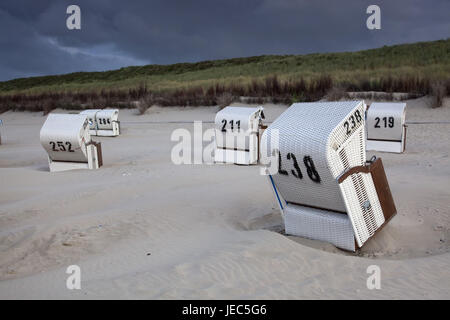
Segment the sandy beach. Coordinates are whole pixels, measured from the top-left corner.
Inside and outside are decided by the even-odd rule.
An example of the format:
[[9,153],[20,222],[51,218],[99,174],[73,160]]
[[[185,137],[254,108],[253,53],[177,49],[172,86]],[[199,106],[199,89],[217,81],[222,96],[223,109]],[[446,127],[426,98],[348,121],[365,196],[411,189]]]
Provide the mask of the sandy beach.
[[[408,299],[450,298],[450,101],[448,97],[443,108],[431,109],[428,105],[429,97],[407,100],[407,140],[405,154],[367,152],[368,157],[374,154],[382,158],[398,213],[386,227],[355,254],[340,250],[326,243],[284,235],[282,218],[266,178],[259,174],[259,166],[213,165],[174,165],[171,160],[171,150],[176,143],[170,140],[171,132],[180,127],[193,132],[193,120],[204,120],[203,129],[212,128],[218,107],[152,107],[142,116],[135,109],[120,110],[122,134],[117,138],[94,137],[102,143],[104,166],[97,170],[78,170],[55,173],[48,172],[47,155],[39,142],[39,131],[46,118],[40,113],[10,111],[0,114],[2,143],[0,147],[0,299],[111,299]],[[67,290],[66,285],[66,268],[73,263],[81,267],[81,290]],[[378,265],[381,270],[381,290],[369,290],[366,285],[369,265]],[[274,121],[288,106],[264,104],[267,121]]]

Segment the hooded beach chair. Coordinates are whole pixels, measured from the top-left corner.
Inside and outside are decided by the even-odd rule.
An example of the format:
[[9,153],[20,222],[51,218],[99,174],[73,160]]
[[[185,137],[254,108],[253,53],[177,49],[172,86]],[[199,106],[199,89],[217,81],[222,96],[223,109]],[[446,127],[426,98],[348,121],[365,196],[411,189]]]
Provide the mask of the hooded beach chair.
[[366,146],[367,150],[400,153],[404,152],[406,140],[406,124],[405,126],[406,103],[379,103],[373,102],[367,110],[367,121],[366,125],[367,129],[367,137]]
[[89,127],[87,115],[75,114],[49,114],[40,132],[40,140],[42,145],[48,154],[49,168],[51,172],[78,169],[98,169],[102,164],[102,156],[101,143],[92,140],[89,131]]
[[[263,163],[268,163],[272,159],[278,159],[278,173],[268,176],[283,215],[286,234],[294,235],[329,242],[340,248],[353,251],[360,247],[370,238],[397,212],[389,188],[381,159],[374,159],[366,163],[364,114],[365,106],[363,101],[295,103],[276,119],[263,133],[261,142],[263,151],[261,155]],[[277,136],[278,143],[274,143],[273,135]]]
[[243,164],[248,165],[258,163],[259,157],[259,151],[260,133],[264,128],[261,120],[265,119],[262,106],[253,108],[247,107],[235,107],[228,106],[217,113],[215,119],[215,137],[216,145],[214,162]]
[[119,113],[119,109],[88,109],[81,112],[80,113],[88,116],[89,122],[90,134],[94,136],[118,136],[120,133],[120,122],[118,119]]

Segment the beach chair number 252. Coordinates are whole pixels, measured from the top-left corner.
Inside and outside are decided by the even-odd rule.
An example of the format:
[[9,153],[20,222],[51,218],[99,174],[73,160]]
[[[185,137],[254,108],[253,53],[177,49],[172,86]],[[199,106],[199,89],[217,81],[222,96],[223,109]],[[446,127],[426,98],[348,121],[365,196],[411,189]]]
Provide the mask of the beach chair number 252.
[[[51,141],[49,143],[52,147],[52,151],[57,151],[55,152],[61,151],[74,152],[74,150],[72,150],[72,146],[70,142],[63,142],[59,141],[55,142]],[[67,145],[67,149],[66,147]]]
[[384,128],[389,127],[389,128],[393,128],[394,126],[394,117],[384,117],[381,119],[378,117],[376,117],[375,120],[376,122],[374,127],[376,128],[380,128],[380,120],[383,120],[384,124]]
[[[307,170],[307,175],[312,181],[316,183],[320,183],[321,179],[316,169],[313,161],[310,156],[304,156],[303,162]],[[293,153],[289,153],[286,155],[286,159],[292,161],[294,169],[291,170],[291,174],[298,179],[303,179],[303,175],[296,157]],[[282,156],[280,151],[278,151],[278,173],[284,175],[288,176],[289,174],[287,170],[282,169]]]

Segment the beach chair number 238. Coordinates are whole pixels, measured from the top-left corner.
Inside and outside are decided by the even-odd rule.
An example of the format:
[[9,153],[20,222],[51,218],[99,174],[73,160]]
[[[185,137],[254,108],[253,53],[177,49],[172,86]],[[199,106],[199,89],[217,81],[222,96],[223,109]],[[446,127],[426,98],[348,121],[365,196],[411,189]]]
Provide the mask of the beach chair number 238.
[[346,131],[347,136],[348,134],[349,136],[361,121],[362,119],[361,114],[359,110],[356,110],[353,115],[352,114],[348,120],[344,122],[344,126]]
[[[313,161],[310,156],[304,156],[303,161],[304,165],[306,168],[308,177],[315,183],[320,183],[321,179],[316,169]],[[286,159],[292,162],[294,169],[291,170],[291,174],[298,179],[303,179],[303,174],[298,163],[296,156],[292,153],[288,153],[286,156]],[[289,175],[288,171],[282,168],[282,156],[280,151],[278,151],[278,172],[279,174],[288,176]]]

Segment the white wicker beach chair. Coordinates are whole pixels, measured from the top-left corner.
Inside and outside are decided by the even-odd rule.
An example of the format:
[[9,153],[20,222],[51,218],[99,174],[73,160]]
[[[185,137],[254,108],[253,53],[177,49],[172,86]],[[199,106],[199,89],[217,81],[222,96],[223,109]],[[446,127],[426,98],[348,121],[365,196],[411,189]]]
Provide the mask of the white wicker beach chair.
[[78,169],[98,169],[102,164],[102,156],[101,143],[92,140],[89,132],[87,115],[71,114],[49,114],[40,132],[40,140],[42,145],[48,154],[49,167],[51,172]]
[[405,123],[406,103],[377,103],[373,102],[367,110],[367,136],[366,149],[368,150],[399,153],[404,152],[406,140],[406,127]]
[[257,163],[259,159],[259,152],[260,132],[263,128],[262,121],[264,118],[263,108],[259,107],[253,108],[228,106],[217,113],[215,119],[215,139],[216,143],[215,156],[215,162],[242,164],[248,165]]
[[81,114],[87,115],[89,120],[90,134],[94,136],[118,136],[120,133],[120,122],[118,119],[119,113],[119,109],[88,109],[81,112]]
[[[284,217],[285,233],[333,243],[337,247],[352,251],[361,246],[384,224],[394,215],[396,211],[380,159],[366,164],[364,129],[364,116],[365,106],[363,101],[296,103],[289,108],[263,132],[261,143],[267,146],[267,153],[261,153],[262,163],[267,163],[270,156],[278,154],[278,173],[269,178]],[[271,135],[275,134],[279,135],[279,146],[270,146]]]

